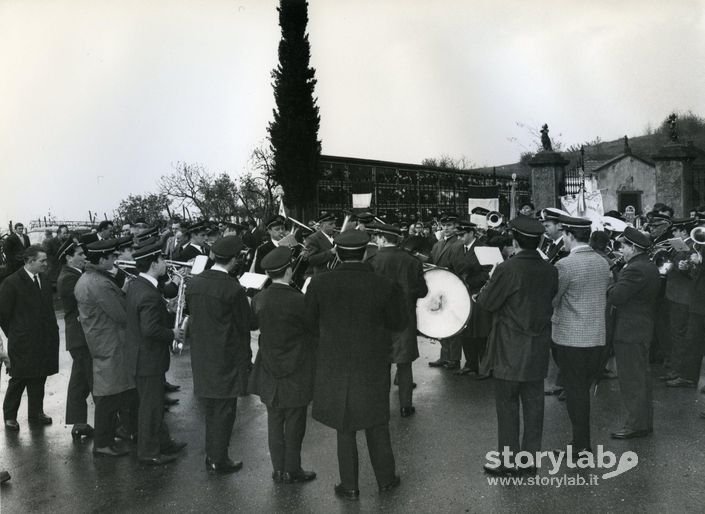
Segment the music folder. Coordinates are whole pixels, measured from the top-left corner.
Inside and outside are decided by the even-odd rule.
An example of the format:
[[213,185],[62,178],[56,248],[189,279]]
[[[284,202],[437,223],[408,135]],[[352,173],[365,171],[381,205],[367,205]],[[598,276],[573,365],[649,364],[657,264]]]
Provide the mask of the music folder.
[[494,266],[503,262],[504,259],[500,250],[498,247],[493,247],[486,246],[482,247],[478,247],[474,248],[474,252],[481,266]]
[[262,290],[266,284],[269,279],[269,276],[265,274],[261,274],[246,272],[239,279],[241,286],[248,289]]

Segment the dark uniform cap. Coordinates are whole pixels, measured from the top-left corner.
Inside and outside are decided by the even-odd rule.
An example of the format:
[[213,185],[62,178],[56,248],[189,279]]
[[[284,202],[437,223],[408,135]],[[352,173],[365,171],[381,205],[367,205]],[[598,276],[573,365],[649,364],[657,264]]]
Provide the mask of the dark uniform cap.
[[672,218],[672,227],[675,228],[687,229],[688,227],[693,226],[696,222],[696,218],[687,217],[689,218]]
[[442,214],[439,220],[442,223],[446,223],[455,222],[457,219],[457,215],[450,213],[445,213],[447,214]]
[[348,230],[338,234],[334,238],[334,243],[339,249],[346,250],[356,250],[365,248],[370,239],[369,235],[365,231],[357,230]]
[[590,219],[561,215],[557,220],[563,227],[578,228],[590,228],[592,224]]
[[132,236],[126,236],[118,238],[117,239],[117,248],[119,249],[123,249],[132,246],[134,241]]
[[188,232],[191,234],[198,233],[202,233],[200,232],[207,233],[208,231],[208,224],[205,222],[199,222],[192,225],[188,228]]
[[291,257],[292,253],[290,248],[284,246],[280,246],[270,251],[261,261],[261,266],[265,271],[276,272],[286,268],[292,264],[292,260]]
[[671,217],[669,215],[656,212],[650,214],[652,220],[655,221],[660,221],[669,222],[671,221]]
[[76,246],[76,244],[73,239],[69,238],[61,245],[58,251],[57,258],[60,262],[61,262],[66,253],[70,251],[72,248]]
[[331,221],[336,221],[336,216],[331,213],[327,213],[320,216],[316,219],[316,223],[321,223]]
[[357,220],[362,223],[366,224],[371,223],[374,221],[374,216],[372,213],[368,212],[363,212],[356,215]]
[[133,259],[136,261],[155,255],[160,255],[162,252],[162,245],[158,243],[154,243],[154,244],[142,246],[133,253]]
[[402,230],[398,227],[389,224],[374,222],[366,227],[370,232],[375,233],[388,234],[392,235],[401,236]]
[[485,216],[491,212],[490,210],[482,207],[476,207],[472,209],[471,214],[483,216]]
[[87,253],[92,255],[105,254],[111,254],[116,251],[117,247],[117,239],[108,239],[106,240],[101,240],[90,243],[86,246]]
[[153,245],[159,241],[159,237],[153,236],[149,238],[144,240],[136,241],[134,245],[134,249],[137,250]]
[[561,217],[566,216],[566,213],[558,209],[554,208],[545,208],[541,210],[540,221],[547,221],[560,222],[559,219]]
[[230,259],[237,255],[239,255],[244,246],[241,240],[238,236],[230,235],[232,236],[227,236],[220,239],[214,243],[211,249],[215,256],[222,259]]
[[630,226],[627,226],[624,231],[619,240],[645,250],[651,246],[651,240],[649,236],[634,228]]
[[137,242],[147,240],[152,237],[158,235],[158,229],[155,225],[155,227],[149,227],[142,230],[136,234],[135,238]]
[[285,225],[286,219],[282,216],[277,214],[268,219],[265,225],[266,225],[267,230],[275,226],[281,225]]
[[458,223],[457,228],[456,226],[457,231],[462,232],[474,231],[477,227],[477,225],[473,223],[463,221],[463,222]]
[[509,222],[509,226],[511,230],[526,237],[537,238],[544,234],[545,230],[541,222],[532,217],[520,215]]

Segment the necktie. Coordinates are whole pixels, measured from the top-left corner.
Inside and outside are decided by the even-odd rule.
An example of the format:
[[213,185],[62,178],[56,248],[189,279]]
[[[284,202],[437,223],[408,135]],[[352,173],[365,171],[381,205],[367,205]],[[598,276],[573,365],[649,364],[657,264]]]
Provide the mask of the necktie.
[[35,274],[33,278],[34,283],[37,288],[37,289],[41,291],[41,287],[39,282],[38,275]]

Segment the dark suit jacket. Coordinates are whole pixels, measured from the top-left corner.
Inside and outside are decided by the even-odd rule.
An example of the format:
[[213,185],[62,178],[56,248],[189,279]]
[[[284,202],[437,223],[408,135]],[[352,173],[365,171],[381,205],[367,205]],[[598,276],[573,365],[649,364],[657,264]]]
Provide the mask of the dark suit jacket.
[[97,232],[90,232],[80,236],[80,240],[79,238],[81,244],[85,245],[98,241],[99,238]]
[[192,277],[186,290],[186,299],[190,315],[189,322],[189,335],[195,395],[208,398],[232,398],[246,394],[247,388],[247,369],[250,363],[250,330],[254,328],[254,321],[244,289],[235,278],[223,272],[211,269]]
[[447,239],[442,238],[437,242],[433,246],[430,257],[430,263],[446,268],[450,268],[452,260],[452,250],[459,241],[455,235]]
[[127,335],[132,341],[137,343],[138,351],[137,359],[136,376],[150,376],[161,375],[166,372],[169,366],[169,352],[174,336],[165,302],[159,290],[145,278],[139,276],[129,283],[126,298],[127,322]]
[[8,274],[14,272],[23,267],[24,262],[23,255],[26,248],[30,246],[30,242],[28,236],[24,233],[20,239],[19,235],[13,232],[5,239],[4,246],[4,252],[6,257],[8,269]]
[[318,334],[317,362],[312,413],[314,419],[337,430],[347,432],[359,430],[389,422],[389,410],[391,331],[401,330],[406,322],[403,294],[390,280],[375,273],[369,263],[343,263],[331,272],[315,275],[310,282],[305,298],[307,318]]
[[279,408],[290,408],[304,406],[311,402],[313,391],[315,339],[312,329],[306,324],[304,296],[297,290],[287,285],[276,283],[256,295],[252,302],[252,308],[260,328],[259,348],[250,382],[249,392],[259,395],[265,404]]
[[203,250],[203,252],[199,252],[197,248],[190,244],[186,245],[178,255],[179,261],[186,262],[200,255],[204,255],[208,256],[210,250],[208,246],[204,243],[201,247]]
[[393,334],[393,341],[392,362],[397,363],[413,362],[418,356],[416,306],[417,299],[425,297],[429,293],[424,277],[422,263],[403,249],[394,247],[383,247],[368,261],[376,272],[392,281],[403,291],[407,322],[403,330]]
[[59,345],[59,333],[53,305],[53,291],[47,275],[40,275],[41,291],[39,291],[24,269],[20,268],[0,284],[0,326],[8,337],[8,352],[11,362],[10,375],[15,378],[27,378],[49,376],[58,372],[59,359],[58,355]]
[[655,308],[661,285],[658,269],[649,259],[648,255],[640,254],[631,259],[620,272],[616,282],[608,288],[607,296],[609,303],[615,307],[614,336],[614,342],[650,344],[653,334]]
[[496,378],[513,381],[535,381],[545,379],[547,372],[551,338],[552,301],[558,289],[558,273],[555,267],[544,261],[536,251],[521,251],[508,260],[498,265],[492,276],[479,293],[476,303],[482,308],[494,314],[492,331],[489,336],[487,350],[481,364],[484,372],[492,372]]
[[474,249],[480,245],[476,239],[466,253],[465,247],[462,241],[461,241],[451,249],[451,258],[450,268],[466,285],[471,293],[477,293],[489,278],[488,273],[480,264],[476,256]]
[[306,239],[305,244],[309,253],[308,262],[307,275],[312,275],[328,271],[327,264],[334,259],[334,255],[330,251],[334,246],[321,231],[317,231]]
[[78,318],[79,312],[76,298],[74,292],[75,286],[81,275],[79,271],[67,265],[63,266],[57,282],[57,292],[63,304],[65,328],[66,350],[70,350],[82,347],[87,347],[85,335],[81,324]]

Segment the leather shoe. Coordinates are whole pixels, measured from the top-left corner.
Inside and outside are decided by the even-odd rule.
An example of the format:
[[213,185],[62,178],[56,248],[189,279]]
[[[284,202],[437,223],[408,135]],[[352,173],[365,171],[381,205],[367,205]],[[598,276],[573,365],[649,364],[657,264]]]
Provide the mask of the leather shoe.
[[275,483],[281,483],[283,482],[284,472],[279,470],[275,470],[272,474],[272,478]]
[[484,472],[490,475],[497,476],[511,476],[517,473],[515,468],[507,467],[503,465],[497,466],[490,466],[489,464],[485,464],[483,467]]
[[695,382],[681,377],[678,377],[674,379],[667,381],[666,384],[667,387],[680,388],[694,388],[698,385]]
[[100,448],[94,448],[93,452],[94,456],[102,456],[119,457],[128,455],[130,453],[127,449],[113,445]]
[[400,476],[396,475],[395,475],[394,479],[388,484],[379,487],[379,491],[382,492],[387,492],[392,490],[396,488],[400,485]]
[[129,433],[125,427],[119,426],[115,432],[115,437],[126,441],[137,442],[137,434],[133,434]]
[[558,400],[561,401],[566,401],[567,397],[565,390],[562,390],[558,395]]
[[463,367],[459,369],[453,374],[460,376],[466,375],[469,374],[477,374],[477,370],[469,367]]
[[7,420],[5,420],[5,427],[7,430],[14,431],[18,431],[20,430],[20,426],[17,420],[11,419]]
[[460,368],[460,361],[447,361],[443,366],[445,369],[450,370],[456,370]]
[[177,455],[167,455],[161,454],[155,457],[143,459],[143,458],[138,459],[139,463],[144,465],[153,466],[158,466],[167,464],[173,462],[177,459]]
[[235,462],[228,458],[223,463],[217,463],[206,457],[206,468],[209,473],[222,474],[226,474],[233,473],[238,471],[243,468],[243,463],[240,461]]
[[350,501],[359,501],[359,493],[360,495],[359,489],[346,489],[340,484],[336,484],[334,487],[335,495],[343,499]]
[[179,399],[178,399],[166,397],[164,399],[164,405],[168,407],[171,406],[177,405],[179,403]]
[[77,424],[72,427],[71,434],[73,440],[76,441],[80,440],[82,436],[89,438],[93,436],[94,430],[90,425],[86,424]]
[[166,455],[170,455],[177,454],[187,446],[187,443],[173,440],[170,443],[160,449],[160,453]]
[[173,393],[178,391],[182,388],[178,385],[175,385],[168,382],[165,382],[164,386],[164,390],[169,393]]
[[629,439],[645,437],[649,435],[652,432],[648,430],[639,430],[623,429],[616,432],[611,433],[611,438],[616,439]]
[[414,406],[410,406],[408,407],[403,407],[400,409],[401,417],[405,418],[410,416],[414,414],[416,411]]
[[659,380],[664,381],[670,381],[679,378],[678,374],[672,371],[670,371],[666,374],[658,377]]
[[4,470],[2,471],[0,471],[0,484],[3,483],[4,483],[10,480],[11,476],[8,471]]
[[47,425],[51,425],[53,421],[51,417],[47,416],[43,411],[36,416],[28,417],[28,421],[30,424]]
[[491,378],[491,374],[482,374],[478,372],[478,374],[473,378],[478,381],[486,380],[490,378]]
[[545,396],[558,396],[563,390],[563,388],[560,388],[556,387],[556,388],[548,390],[545,390],[544,393]]
[[314,480],[317,476],[315,472],[311,471],[304,471],[302,468],[298,471],[293,473],[287,472],[283,472],[283,482],[287,484],[306,482]]
[[444,367],[445,365],[448,361],[441,359],[437,359],[439,360],[429,362],[428,365],[431,367]]

